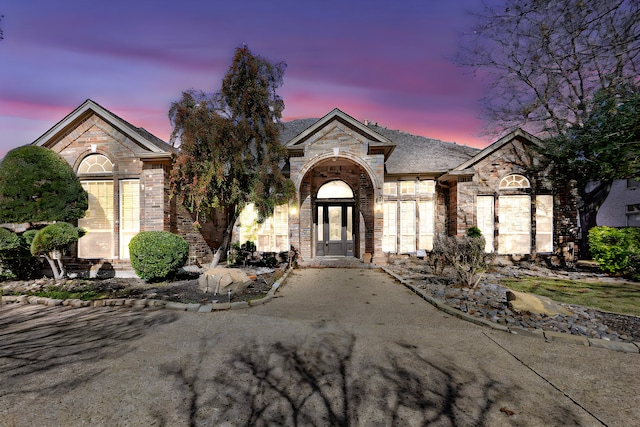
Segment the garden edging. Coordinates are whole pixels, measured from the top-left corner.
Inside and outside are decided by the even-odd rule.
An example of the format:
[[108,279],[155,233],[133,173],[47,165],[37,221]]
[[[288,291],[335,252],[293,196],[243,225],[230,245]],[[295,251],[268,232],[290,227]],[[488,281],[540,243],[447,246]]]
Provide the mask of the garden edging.
[[611,341],[595,338],[590,338],[582,336],[539,329],[529,330],[517,327],[511,327],[494,323],[494,322],[474,316],[451,307],[436,299],[422,290],[410,284],[402,277],[384,266],[379,267],[407,288],[435,307],[439,310],[463,320],[482,326],[501,331],[516,334],[542,338],[549,342],[555,341],[590,347],[604,348],[615,351],[640,354],[640,343],[635,342],[631,343]]
[[21,295],[3,295],[1,298],[1,304],[15,303],[22,304],[37,304],[54,307],[61,306],[74,308],[89,307],[126,307],[143,308],[148,307],[169,309],[177,311],[204,312],[211,312],[231,310],[247,308],[264,304],[270,301],[274,298],[276,292],[288,276],[293,268],[289,268],[285,272],[272,286],[268,293],[262,298],[248,301],[220,303],[185,303],[154,299],[147,299],[119,298],[91,300],[69,299],[63,300],[44,297]]

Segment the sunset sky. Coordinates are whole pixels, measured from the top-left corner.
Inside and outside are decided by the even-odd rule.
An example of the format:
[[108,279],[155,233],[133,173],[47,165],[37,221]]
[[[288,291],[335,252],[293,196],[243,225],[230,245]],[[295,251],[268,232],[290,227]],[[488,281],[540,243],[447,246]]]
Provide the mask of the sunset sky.
[[482,83],[448,61],[455,55],[459,33],[469,30],[474,22],[469,12],[481,8],[481,0],[365,0],[237,0],[233,1],[163,0],[115,0],[96,2],[73,0],[10,0],[0,3],[4,40],[0,42],[0,158],[10,149],[32,142],[88,98],[167,141],[171,128],[167,113],[171,102],[178,99],[184,89],[218,90],[236,47],[246,43],[253,53],[287,64],[283,87],[278,91],[285,101],[284,120],[322,116],[335,107],[359,120],[372,120],[385,127],[452,142],[482,147],[491,142],[480,136],[479,100],[483,92]]

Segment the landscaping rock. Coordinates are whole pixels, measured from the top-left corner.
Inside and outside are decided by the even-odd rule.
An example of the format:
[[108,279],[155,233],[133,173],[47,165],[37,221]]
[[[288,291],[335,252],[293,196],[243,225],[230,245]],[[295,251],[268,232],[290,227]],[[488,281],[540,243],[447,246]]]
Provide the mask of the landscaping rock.
[[198,282],[200,289],[207,293],[220,294],[227,294],[230,289],[232,293],[238,293],[243,291],[248,287],[251,282],[251,280],[245,272],[239,269],[222,267],[218,268],[213,268],[208,270],[201,275]]

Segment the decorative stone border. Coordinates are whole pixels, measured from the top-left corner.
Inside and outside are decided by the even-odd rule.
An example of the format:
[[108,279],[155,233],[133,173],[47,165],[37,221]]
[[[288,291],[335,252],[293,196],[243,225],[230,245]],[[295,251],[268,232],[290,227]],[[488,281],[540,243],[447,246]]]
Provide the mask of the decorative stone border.
[[492,322],[486,319],[479,318],[451,307],[444,303],[435,299],[429,294],[407,282],[404,278],[383,266],[379,267],[391,276],[417,295],[435,307],[439,310],[463,320],[482,326],[505,332],[521,335],[542,338],[549,342],[555,341],[590,347],[604,348],[615,351],[634,353],[640,353],[640,343],[636,342],[632,343],[609,341],[596,338],[591,338],[559,332],[547,331],[541,329],[529,330],[517,327],[510,327]]
[[190,303],[184,303],[152,299],[133,299],[129,298],[103,299],[88,301],[77,299],[71,299],[63,300],[44,297],[22,295],[14,296],[2,296],[1,300],[2,304],[12,303],[25,304],[39,304],[47,306],[62,306],[75,308],[88,307],[131,307],[138,308],[151,307],[169,309],[179,311],[186,311],[206,313],[212,312],[247,308],[264,304],[270,301],[274,298],[276,292],[288,276],[293,268],[289,268],[280,279],[273,284],[267,295],[262,298],[248,301],[225,303],[212,303],[208,304]]

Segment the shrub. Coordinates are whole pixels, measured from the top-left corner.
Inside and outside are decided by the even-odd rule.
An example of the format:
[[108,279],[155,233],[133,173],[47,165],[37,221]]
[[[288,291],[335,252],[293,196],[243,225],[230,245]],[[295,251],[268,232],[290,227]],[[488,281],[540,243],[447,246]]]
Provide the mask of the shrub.
[[640,272],[637,261],[640,257],[640,229],[634,227],[620,228],[616,228],[601,226],[590,228],[589,235],[589,244],[592,257],[599,265],[602,270],[608,273],[615,274],[622,274],[637,278]]
[[21,234],[17,234],[5,228],[0,228],[0,278],[11,279],[30,279],[37,266],[37,260],[31,255],[30,246],[32,239],[26,239],[27,232]]
[[187,259],[189,251],[189,246],[185,239],[173,233],[161,231],[148,231],[139,233],[133,237],[129,244],[130,257],[132,266],[138,276],[143,279],[151,281],[156,280],[162,280],[171,277],[177,273],[180,268],[184,265]]
[[[64,277],[65,273],[63,262],[60,257],[61,253],[71,245],[79,240],[87,232],[83,229],[64,222],[47,225],[47,226],[36,232],[31,243],[31,254],[34,256],[43,256],[48,262],[56,279]],[[28,233],[27,238],[32,236]]]
[[463,284],[470,287],[475,287],[479,282],[483,275],[488,269],[494,254],[485,252],[485,239],[482,237],[472,237],[467,235],[462,237],[452,236],[438,236],[434,242],[433,253],[436,259],[443,259],[447,265],[452,266],[456,274],[457,278]]
[[481,231],[478,227],[474,226],[473,226],[468,229],[467,230],[467,236],[471,237],[478,238],[482,236],[482,232]]

